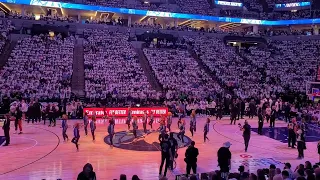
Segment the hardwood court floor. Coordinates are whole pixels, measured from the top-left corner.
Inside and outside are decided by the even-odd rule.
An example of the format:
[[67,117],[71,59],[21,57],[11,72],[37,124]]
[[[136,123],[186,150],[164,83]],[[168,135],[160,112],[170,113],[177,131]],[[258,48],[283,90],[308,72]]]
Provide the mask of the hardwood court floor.
[[[60,178],[63,180],[74,180],[87,162],[92,164],[99,180],[111,180],[119,178],[119,175],[123,173],[130,177],[135,174],[145,180],[154,180],[158,179],[158,175],[160,162],[160,152],[154,151],[135,151],[115,148],[111,149],[104,141],[104,137],[107,136],[107,124],[102,123],[97,125],[96,138],[96,142],[92,142],[91,135],[85,137],[83,129],[80,129],[80,151],[76,152],[75,146],[70,142],[64,143],[62,137],[62,131],[60,127],[60,121],[56,127],[49,127],[42,124],[30,125],[24,122],[24,134],[21,135],[13,134],[13,125],[11,128],[11,145],[7,147],[0,147],[0,158],[1,162],[0,175],[0,179],[7,180],[55,180]],[[298,164],[303,163],[308,160],[312,163],[318,162],[318,155],[316,149],[317,142],[308,142],[304,160],[297,160],[297,150],[288,148],[286,144],[266,136],[260,136],[253,132],[247,153],[244,152],[244,146],[241,134],[237,125],[229,125],[228,116],[219,121],[211,121],[211,127],[208,136],[210,141],[203,144],[203,130],[205,118],[197,117],[197,127],[198,129],[193,138],[188,130],[186,131],[186,135],[196,142],[196,146],[199,150],[198,165],[198,172],[208,172],[217,169],[217,151],[225,141],[229,141],[233,144],[230,149],[232,153],[232,171],[237,171],[238,167],[243,164],[253,173],[258,169],[267,167],[271,164],[276,164],[276,166],[282,168],[284,162],[290,162],[294,169]],[[178,154],[177,167],[173,172],[169,171],[167,176],[170,180],[175,178],[175,174],[185,173],[184,153],[186,148],[180,148]],[[116,124],[116,131],[121,131],[126,130],[126,124]],[[252,127],[257,127],[257,119],[248,120]],[[275,126],[280,127],[287,126],[283,121],[277,121]],[[178,131],[176,120],[174,118],[173,131]],[[68,130],[69,139],[73,135],[71,127]],[[189,118],[186,118],[186,130],[189,129]],[[70,121],[69,125],[73,124],[76,120]],[[0,131],[1,137],[4,131]],[[243,120],[238,121],[243,124]],[[139,124],[139,129],[143,126]]]

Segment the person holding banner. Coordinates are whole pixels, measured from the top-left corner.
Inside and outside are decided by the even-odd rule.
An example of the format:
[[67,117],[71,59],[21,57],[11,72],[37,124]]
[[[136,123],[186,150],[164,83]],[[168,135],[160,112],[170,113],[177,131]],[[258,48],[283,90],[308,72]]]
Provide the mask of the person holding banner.
[[62,117],[62,133],[64,141],[65,143],[67,139],[68,142],[68,137],[66,133],[68,128],[68,126],[67,121],[68,117],[65,113]]
[[132,117],[132,112],[130,106],[128,109],[128,115],[126,123],[128,128],[128,133],[130,129],[130,125]]
[[109,138],[110,142],[110,146],[112,149],[113,145],[113,138],[115,133],[114,129],[115,125],[114,117],[113,119],[114,115],[109,121],[108,132],[109,136],[110,140]]
[[74,136],[71,142],[75,144],[78,152],[79,150],[79,146],[78,142],[80,138],[79,127],[79,123],[76,123],[74,126],[74,130],[73,133],[74,131]]

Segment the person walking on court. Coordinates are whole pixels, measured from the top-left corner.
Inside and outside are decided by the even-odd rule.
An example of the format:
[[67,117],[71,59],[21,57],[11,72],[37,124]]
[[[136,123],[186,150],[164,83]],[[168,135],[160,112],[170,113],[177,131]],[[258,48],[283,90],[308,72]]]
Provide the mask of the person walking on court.
[[179,127],[179,131],[180,130],[177,136],[180,141],[182,141],[182,143],[184,143],[184,139],[185,129],[185,121],[183,120],[182,119]]
[[[170,136],[168,140],[170,142],[171,148],[172,157],[175,158],[177,158],[178,154],[178,143],[176,139],[174,137],[174,133],[172,132],[170,132]],[[170,167],[172,171],[173,169],[173,158],[170,162]]]
[[207,142],[205,141],[210,139],[208,138],[207,135],[209,131],[210,124],[210,120],[211,119],[207,118],[207,121],[204,128],[204,142]]
[[20,108],[20,106],[17,106],[15,113],[15,130],[17,134],[18,126],[20,131],[19,134],[20,134],[24,133],[22,131],[22,112]]
[[197,148],[195,148],[195,143],[196,142],[192,141],[190,146],[187,149],[185,153],[185,159],[184,159],[187,165],[186,164],[186,169],[187,177],[190,173],[190,172],[192,168],[193,174],[196,174],[197,172],[197,158],[199,154],[199,152]]
[[196,124],[195,115],[193,114],[191,114],[190,125],[190,131],[193,138],[193,135],[196,130]]
[[129,132],[130,130],[130,126],[132,125],[130,125],[132,118],[132,112],[130,106],[128,109],[128,114],[126,122],[128,129],[127,131]]
[[152,110],[150,113],[150,119],[149,124],[151,128],[151,131],[153,129],[152,125],[154,121],[154,114]]
[[113,118],[112,117],[109,121],[108,132],[109,136],[110,140],[109,138],[110,142],[110,146],[112,149],[113,145],[113,138],[115,133],[114,129],[115,123]]
[[259,107],[258,112],[258,134],[261,135],[262,135],[262,131],[264,122],[264,118],[262,109],[263,108]]
[[245,152],[247,152],[250,139],[251,135],[251,127],[248,123],[246,119],[244,125],[241,129],[243,131],[243,135],[245,147]]
[[10,143],[10,124],[11,118],[9,114],[6,114],[5,117],[4,123],[2,129],[4,130],[4,134],[6,142],[3,146],[8,146]]
[[137,138],[137,133],[138,127],[137,116],[134,116],[133,119],[132,123],[133,133],[134,137]]
[[78,142],[80,138],[79,127],[79,123],[76,123],[74,127],[73,133],[74,131],[74,136],[72,140],[72,144],[73,142],[76,146],[78,152],[79,150],[79,146]]
[[83,117],[84,125],[85,136],[87,136],[88,132],[88,128],[89,122],[88,114],[89,113],[85,112]]
[[68,116],[64,114],[62,117],[62,133],[64,141],[65,143],[66,141],[67,139],[68,141],[68,137],[66,133],[68,128],[67,120]]
[[90,127],[93,140],[94,141],[95,141],[95,137],[96,123],[96,118],[92,118],[92,120],[90,122]]
[[165,165],[164,172],[163,176],[166,177],[167,171],[168,168],[170,163],[173,159],[171,148],[171,145],[169,141],[168,142],[169,137],[168,134],[165,134],[163,139],[160,143],[161,153],[161,163],[159,171],[159,176],[163,175],[162,174],[162,171],[164,163],[165,161]]

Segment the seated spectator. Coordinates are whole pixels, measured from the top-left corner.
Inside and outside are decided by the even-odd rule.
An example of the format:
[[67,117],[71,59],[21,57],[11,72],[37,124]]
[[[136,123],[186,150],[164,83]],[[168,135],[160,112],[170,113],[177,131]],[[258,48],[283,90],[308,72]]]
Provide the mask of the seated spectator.
[[80,173],[79,174],[77,178],[77,180],[96,180],[96,175],[94,171],[93,170],[93,166],[89,163],[88,163],[83,167],[83,171]]

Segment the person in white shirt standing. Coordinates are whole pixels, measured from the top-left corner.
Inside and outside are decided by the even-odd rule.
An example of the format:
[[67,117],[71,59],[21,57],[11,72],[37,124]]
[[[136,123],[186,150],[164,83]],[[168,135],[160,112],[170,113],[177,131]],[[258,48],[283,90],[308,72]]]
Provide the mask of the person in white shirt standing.
[[28,110],[28,106],[26,102],[25,104],[25,100],[22,100],[21,103],[21,110],[23,114],[22,116],[22,120],[24,121],[26,117],[26,114]]

